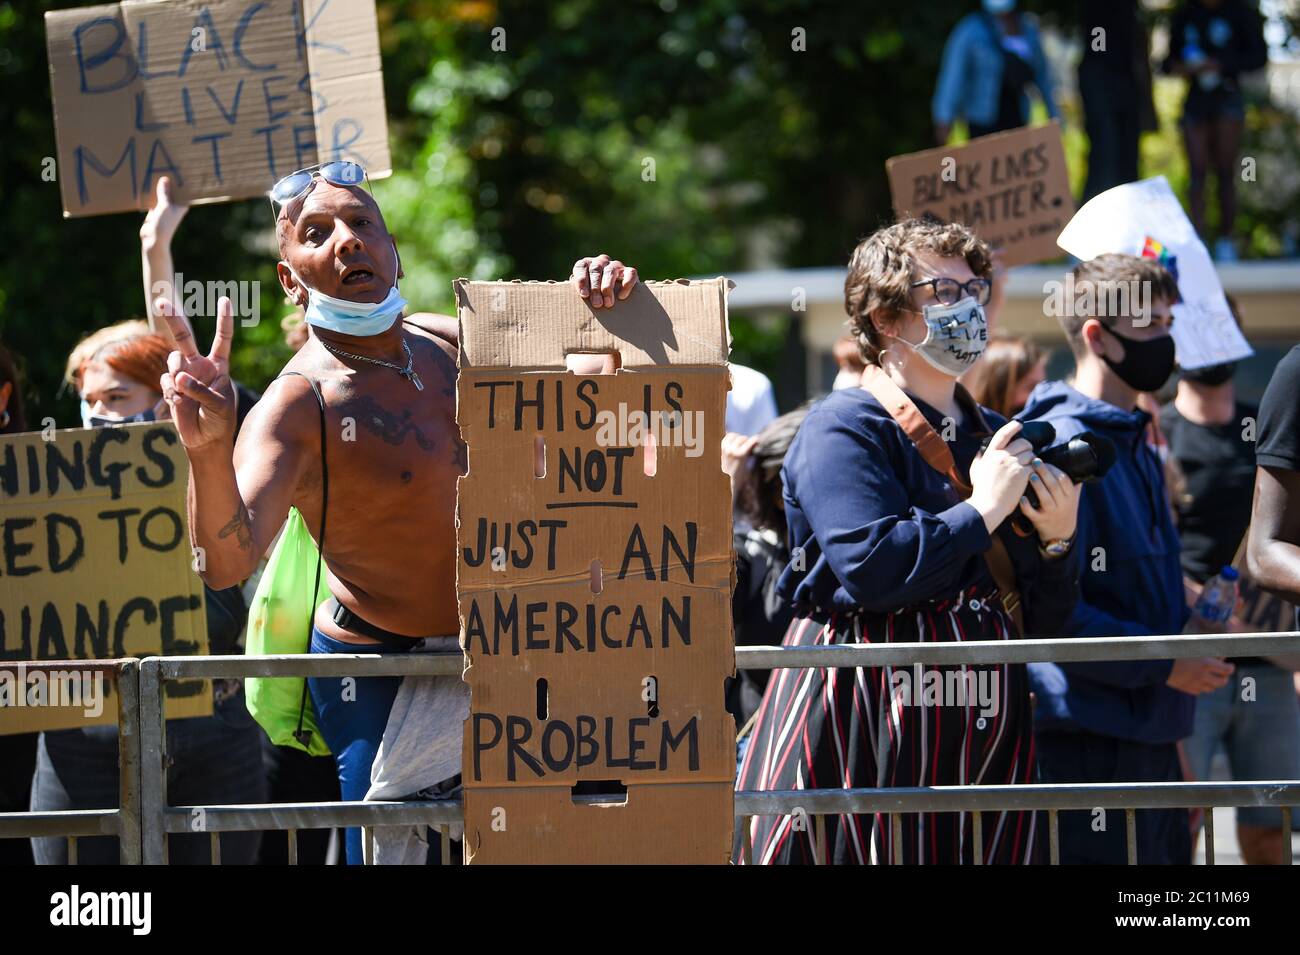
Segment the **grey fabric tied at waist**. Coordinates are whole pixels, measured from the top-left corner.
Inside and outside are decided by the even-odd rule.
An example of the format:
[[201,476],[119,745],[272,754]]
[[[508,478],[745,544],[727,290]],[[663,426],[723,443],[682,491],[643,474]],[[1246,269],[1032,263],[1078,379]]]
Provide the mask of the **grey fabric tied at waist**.
[[[468,685],[458,676],[404,677],[396,695],[371,772],[371,785],[365,799],[373,801],[449,798],[459,793],[464,722],[469,716],[470,694]],[[381,865],[424,864],[428,845],[425,825],[375,828],[366,846],[367,863]],[[410,652],[460,652],[459,638],[455,635],[423,638]],[[463,823],[451,827],[450,837],[454,842],[463,839]]]

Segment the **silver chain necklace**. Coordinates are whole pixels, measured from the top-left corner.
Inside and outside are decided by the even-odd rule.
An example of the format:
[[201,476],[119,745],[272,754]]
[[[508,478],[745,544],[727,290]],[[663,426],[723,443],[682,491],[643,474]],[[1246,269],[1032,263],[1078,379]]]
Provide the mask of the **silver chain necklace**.
[[392,369],[414,384],[418,391],[423,391],[422,381],[414,370],[414,359],[412,350],[404,337],[401,342],[408,359],[405,367],[383,360],[355,354],[337,348],[318,338],[321,344],[329,351],[337,356],[371,363]]

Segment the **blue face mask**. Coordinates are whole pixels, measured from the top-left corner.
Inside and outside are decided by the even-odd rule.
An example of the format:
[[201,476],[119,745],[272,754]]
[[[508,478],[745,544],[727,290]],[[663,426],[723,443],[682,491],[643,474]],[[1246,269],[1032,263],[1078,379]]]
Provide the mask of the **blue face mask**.
[[365,337],[381,334],[389,329],[397,322],[408,302],[399,294],[395,276],[394,283],[385,299],[378,303],[353,302],[324,294],[310,287],[290,268],[291,274],[308,291],[308,303],[305,313],[305,321],[309,324],[342,334]]

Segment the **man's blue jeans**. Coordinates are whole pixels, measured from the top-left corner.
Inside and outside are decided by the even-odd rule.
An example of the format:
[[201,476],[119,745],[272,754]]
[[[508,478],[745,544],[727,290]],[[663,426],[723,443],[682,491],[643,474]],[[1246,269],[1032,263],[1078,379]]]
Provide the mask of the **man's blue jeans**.
[[[307,681],[318,726],[337,763],[342,800],[363,801],[370,786],[371,771],[402,677],[310,677]],[[338,641],[313,628],[310,653],[409,653],[416,640],[406,640],[360,645]],[[363,863],[361,828],[354,827],[346,829],[346,853],[349,866]]]

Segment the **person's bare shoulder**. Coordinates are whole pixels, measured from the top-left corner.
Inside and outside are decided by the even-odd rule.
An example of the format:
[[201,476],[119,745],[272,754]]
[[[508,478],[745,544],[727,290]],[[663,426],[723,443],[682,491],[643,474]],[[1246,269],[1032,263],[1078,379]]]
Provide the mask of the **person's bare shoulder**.
[[240,431],[236,459],[257,457],[260,450],[278,448],[300,444],[313,447],[319,440],[320,426],[319,404],[307,377],[320,381],[320,377],[309,361],[302,360],[301,352],[292,358],[281,374],[267,385],[260,400],[251,408]]
[[458,320],[454,317],[432,313],[416,313],[404,317],[404,323],[409,330],[418,335],[434,340],[450,358],[456,359],[459,346],[459,329]]

